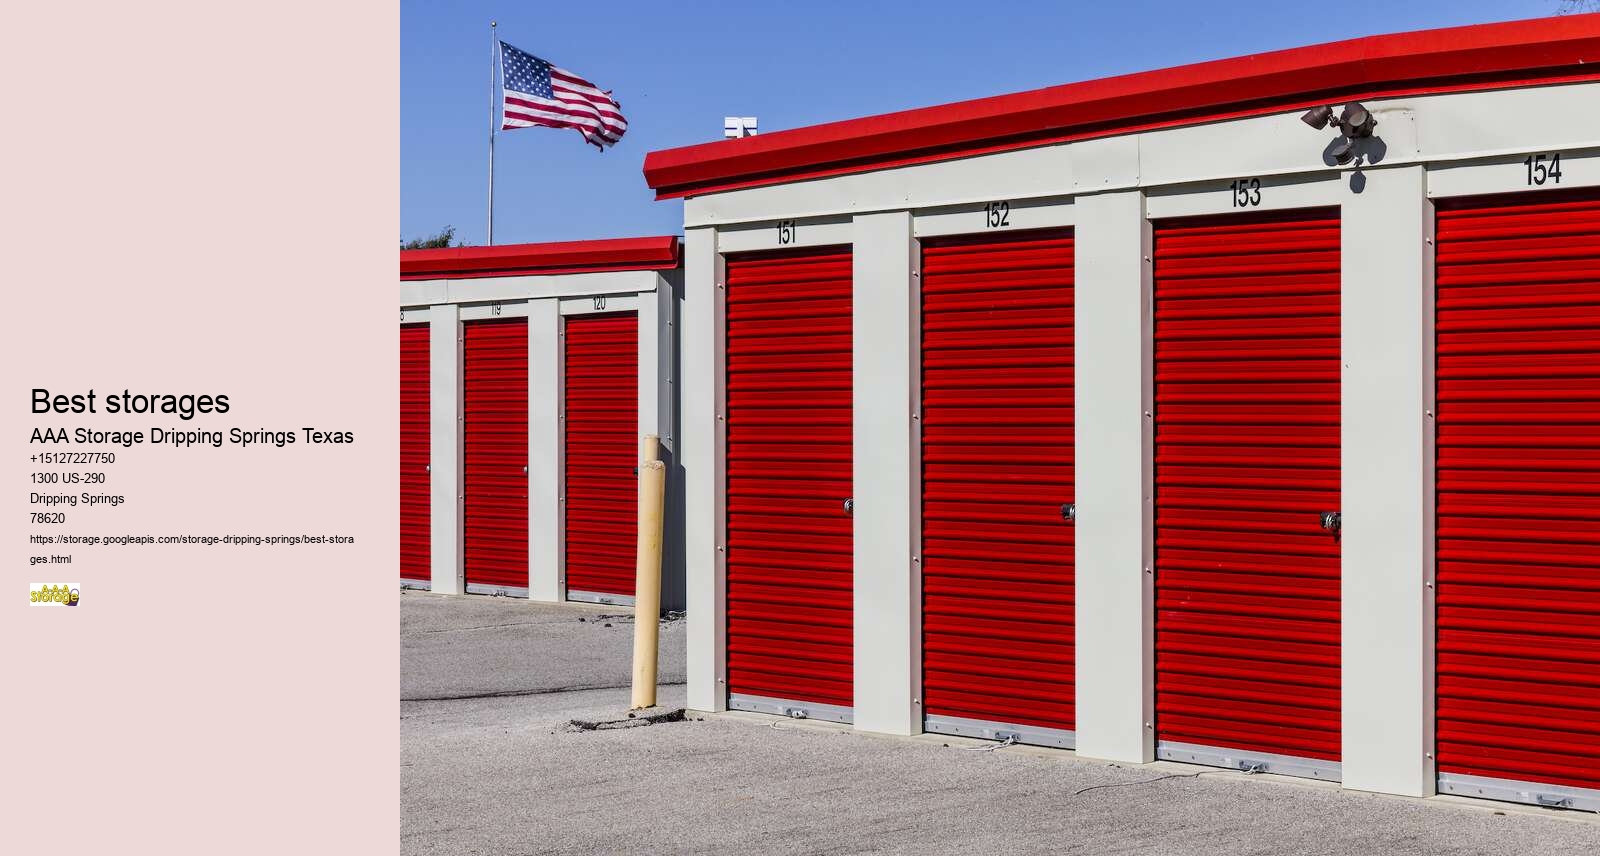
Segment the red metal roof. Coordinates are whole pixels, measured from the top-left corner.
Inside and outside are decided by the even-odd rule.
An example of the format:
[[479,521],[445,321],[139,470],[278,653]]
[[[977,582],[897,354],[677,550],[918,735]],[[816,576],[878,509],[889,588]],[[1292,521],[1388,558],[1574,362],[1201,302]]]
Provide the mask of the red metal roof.
[[401,250],[400,255],[400,280],[472,278],[498,276],[539,275],[636,270],[659,270],[677,268],[680,259],[679,238],[675,236],[650,237],[418,250]]
[[644,178],[661,199],[952,158],[1085,138],[1279,111],[1337,100],[1600,79],[1600,13],[1374,36],[1139,73],[648,153]]

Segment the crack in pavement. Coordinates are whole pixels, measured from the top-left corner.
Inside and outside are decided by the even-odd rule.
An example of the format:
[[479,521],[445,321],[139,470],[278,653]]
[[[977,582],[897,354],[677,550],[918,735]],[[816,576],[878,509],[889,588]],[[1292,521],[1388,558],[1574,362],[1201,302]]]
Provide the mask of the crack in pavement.
[[[401,638],[431,634],[468,632],[480,630],[522,626],[558,626],[567,622],[560,620],[547,620],[543,621],[515,622],[476,626],[411,630],[402,630]],[[578,617],[578,623],[598,624],[604,622],[619,624],[634,624],[634,617],[630,614],[601,614],[593,617]],[[668,617],[661,618],[660,624],[664,630],[682,623],[682,617]]]
[[678,708],[659,713],[638,715],[630,711],[626,719],[600,720],[596,721],[575,719],[569,720],[565,730],[569,732],[586,732],[602,730],[613,730],[686,721],[685,709]]
[[[426,634],[466,632],[478,630],[520,626],[538,626],[556,623],[557,622],[535,621],[531,622],[517,622],[457,628],[443,628],[411,631],[411,634],[420,635]],[[402,638],[409,634],[402,632]]]
[[[410,697],[401,696],[400,702],[443,702],[482,699],[521,697],[630,688],[630,683],[587,686],[567,686],[554,688],[496,691],[464,694]],[[686,685],[686,680],[673,682],[658,682],[658,687],[681,686]]]

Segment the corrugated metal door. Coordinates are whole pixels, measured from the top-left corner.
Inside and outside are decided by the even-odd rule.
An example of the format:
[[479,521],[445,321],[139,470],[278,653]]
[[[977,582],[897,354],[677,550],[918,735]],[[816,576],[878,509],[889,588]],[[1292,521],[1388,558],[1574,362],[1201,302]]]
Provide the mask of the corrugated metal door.
[[1483,199],[1441,207],[1437,214],[1437,758],[1443,791],[1600,809],[1600,191],[1571,194]]
[[528,351],[526,318],[464,323],[464,482],[465,578],[469,591],[490,592],[509,590],[525,592],[528,586]]
[[1335,532],[1323,529],[1321,513],[1338,511],[1340,486],[1340,224],[1336,210],[1171,220],[1155,229],[1154,287],[1156,622],[1157,738],[1160,757],[1337,779],[1340,754],[1340,552]]
[[403,580],[431,582],[431,497],[430,448],[431,426],[430,327],[425,324],[400,325],[400,575]]
[[569,315],[565,320],[564,387],[565,409],[565,568],[568,599],[613,602],[631,600],[635,590],[637,529],[638,397],[638,314]]
[[1074,538],[1066,512],[1074,497],[1073,371],[1073,240],[1069,232],[925,241],[922,260],[922,535],[924,712],[928,731],[990,737],[1013,734],[1022,742],[1071,747],[1074,721]]
[[845,507],[852,485],[852,259],[849,251],[836,248],[729,258],[726,263],[727,673],[731,707],[782,712],[783,702],[799,702],[811,718],[847,719],[853,700],[853,526]]

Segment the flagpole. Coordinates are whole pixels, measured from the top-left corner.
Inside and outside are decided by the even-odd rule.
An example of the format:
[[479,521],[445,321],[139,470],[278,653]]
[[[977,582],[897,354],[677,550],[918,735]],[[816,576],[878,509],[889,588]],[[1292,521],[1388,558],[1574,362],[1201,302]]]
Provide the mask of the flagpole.
[[489,106],[490,115],[489,132],[487,231],[486,244],[492,246],[494,242],[493,224],[494,212],[494,147],[497,121],[496,108],[496,76],[497,70],[498,40],[496,32],[497,22],[491,20],[491,80]]

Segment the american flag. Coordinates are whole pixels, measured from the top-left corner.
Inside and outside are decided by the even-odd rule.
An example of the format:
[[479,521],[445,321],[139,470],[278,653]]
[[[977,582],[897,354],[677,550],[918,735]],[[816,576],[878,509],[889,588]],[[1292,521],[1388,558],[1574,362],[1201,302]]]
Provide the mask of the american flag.
[[608,91],[602,91],[588,80],[501,41],[503,112],[502,130],[536,126],[577,129],[590,142],[603,150],[621,139],[628,127],[620,106]]

